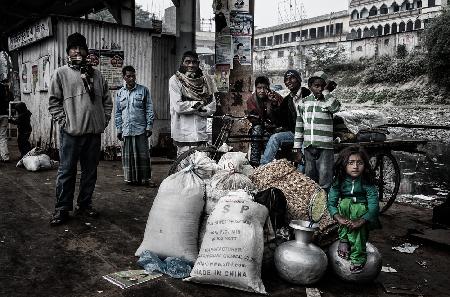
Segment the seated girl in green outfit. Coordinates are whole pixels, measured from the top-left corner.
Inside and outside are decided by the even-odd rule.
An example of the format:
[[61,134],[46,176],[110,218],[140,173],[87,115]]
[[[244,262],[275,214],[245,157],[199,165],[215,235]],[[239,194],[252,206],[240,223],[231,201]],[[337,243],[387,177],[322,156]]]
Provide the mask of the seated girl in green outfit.
[[358,273],[362,271],[367,259],[366,250],[366,242],[368,241],[369,229],[380,228],[378,217],[379,213],[378,196],[377,188],[374,183],[374,174],[369,162],[367,154],[360,146],[351,146],[341,151],[335,163],[334,170],[334,181],[328,195],[328,201],[327,205],[331,216],[336,220],[339,225],[339,238],[338,255],[342,258],[350,260],[351,265],[350,269],[352,273]]

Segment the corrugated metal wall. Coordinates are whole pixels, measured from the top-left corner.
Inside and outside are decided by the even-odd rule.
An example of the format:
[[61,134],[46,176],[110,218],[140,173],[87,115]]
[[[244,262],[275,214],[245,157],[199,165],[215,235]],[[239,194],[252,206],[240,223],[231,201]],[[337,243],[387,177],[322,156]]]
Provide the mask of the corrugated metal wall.
[[[66,42],[67,36],[78,31],[86,37],[89,48],[102,49],[111,49],[111,46],[124,51],[124,64],[134,66],[136,70],[137,82],[151,88],[155,110],[160,118],[168,118],[168,89],[167,84],[169,75],[164,73],[174,69],[163,62],[172,63],[170,55],[174,46],[174,36],[154,36],[150,31],[123,26],[80,19],[58,17],[52,20],[54,31],[53,37],[44,40],[19,49],[18,62],[20,72],[22,64],[28,62],[32,65],[37,64],[39,59],[49,54],[51,74],[58,67],[66,64]],[[36,90],[28,94],[21,92],[21,100],[25,102],[33,114],[32,119],[33,133],[30,139],[35,143],[40,140],[45,144],[49,143],[50,117],[48,110],[48,92]],[[113,119],[103,134],[102,146],[114,146],[119,144],[116,138],[116,133]],[[158,63],[153,65],[152,55],[154,50],[157,52]],[[111,95],[114,100],[117,91],[111,90]],[[153,41],[155,41],[158,48],[154,49]],[[155,76],[159,79],[153,80]],[[160,38],[162,42],[157,42]]]

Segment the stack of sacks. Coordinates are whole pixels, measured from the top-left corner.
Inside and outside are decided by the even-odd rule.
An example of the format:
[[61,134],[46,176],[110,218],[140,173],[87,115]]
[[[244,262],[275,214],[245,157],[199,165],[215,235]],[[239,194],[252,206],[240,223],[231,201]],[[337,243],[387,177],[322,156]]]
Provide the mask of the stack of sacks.
[[[280,189],[284,194],[287,200],[287,216],[288,221],[293,220],[308,220],[308,215],[309,205],[311,197],[319,187],[314,181],[305,175],[297,171],[295,167],[290,164],[290,162],[285,159],[281,159],[257,168],[250,177],[250,178],[259,191],[262,191],[272,187]],[[319,228],[321,231],[334,224],[334,222],[325,209],[325,213],[319,224]]]
[[216,173],[206,184],[206,200],[202,225],[200,229],[200,243],[202,239],[205,231],[206,222],[210,214],[211,214],[220,198],[226,195],[231,191],[236,190],[244,190],[247,192],[251,192],[255,190],[253,183],[247,176],[242,173],[243,171],[247,170],[248,161],[245,154],[241,152],[229,152],[222,156],[218,163],[219,170]]

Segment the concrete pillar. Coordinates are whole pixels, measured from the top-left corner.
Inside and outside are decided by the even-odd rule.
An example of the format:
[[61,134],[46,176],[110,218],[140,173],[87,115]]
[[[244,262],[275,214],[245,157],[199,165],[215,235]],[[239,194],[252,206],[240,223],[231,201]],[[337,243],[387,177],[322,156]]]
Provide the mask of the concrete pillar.
[[173,1],[176,7],[176,53],[178,64],[181,63],[181,59],[182,55],[185,51],[191,50],[195,50],[195,39],[196,17],[196,0],[184,0],[180,1]]
[[[233,59],[233,69],[230,70],[229,87],[229,93],[219,93],[218,100],[217,114],[231,114],[235,116],[244,116],[246,111],[246,102],[252,95],[254,89],[253,64],[254,26],[252,28],[251,43],[252,55],[250,59],[253,62],[249,65],[242,65],[237,61]],[[247,121],[235,121],[232,130],[231,135],[240,135],[247,134],[251,124]],[[246,152],[250,143],[235,143],[231,144],[235,150]],[[214,139],[220,129],[221,125],[220,121],[213,121],[213,137]],[[253,25],[254,23],[254,0],[249,0],[249,12],[253,17]]]

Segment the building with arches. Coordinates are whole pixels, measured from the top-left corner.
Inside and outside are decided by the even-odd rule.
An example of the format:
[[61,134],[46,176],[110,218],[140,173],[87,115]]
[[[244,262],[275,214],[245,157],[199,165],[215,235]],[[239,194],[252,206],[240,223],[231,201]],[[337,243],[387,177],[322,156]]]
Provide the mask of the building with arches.
[[364,0],[351,0],[349,4],[349,31],[346,40],[351,43],[350,50],[350,57],[354,60],[364,57],[366,58],[381,55],[395,55],[398,45],[404,45],[408,51],[414,50],[420,46],[421,34],[423,30],[430,20],[438,15],[442,9],[442,7],[447,5],[448,0],[386,0],[382,1]]
[[316,17],[256,30],[254,36],[254,44],[253,67],[255,73],[279,72],[291,68],[304,70],[305,62],[309,49],[315,46],[341,48],[349,59],[353,60],[385,55],[395,55],[399,45],[404,45],[409,52],[419,48],[423,30],[432,18],[437,16],[450,0],[350,0],[348,11],[340,11]]

